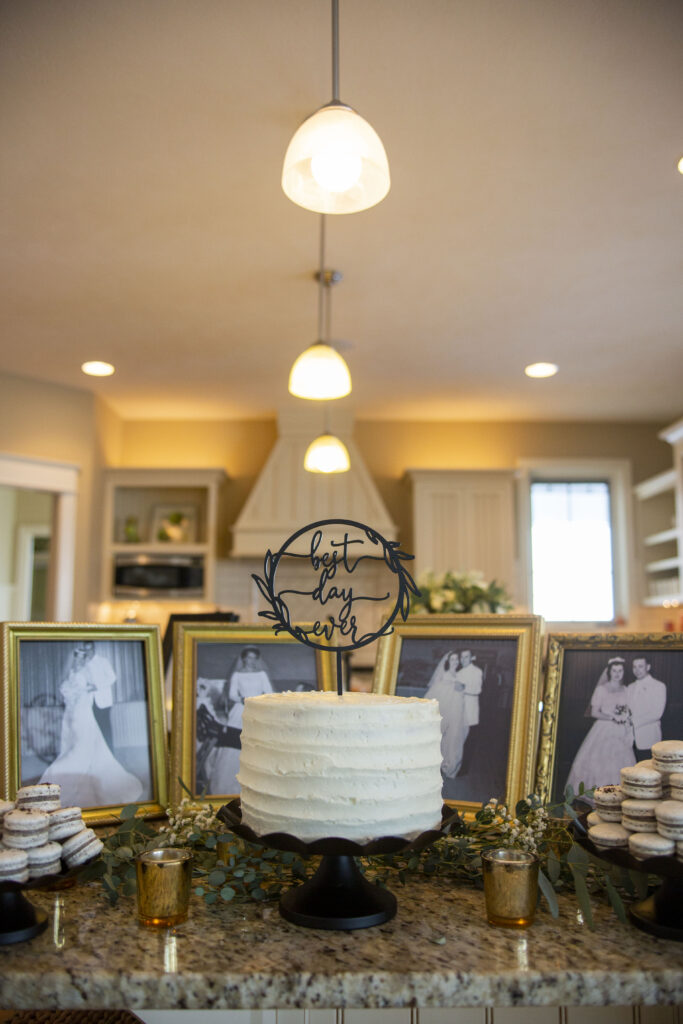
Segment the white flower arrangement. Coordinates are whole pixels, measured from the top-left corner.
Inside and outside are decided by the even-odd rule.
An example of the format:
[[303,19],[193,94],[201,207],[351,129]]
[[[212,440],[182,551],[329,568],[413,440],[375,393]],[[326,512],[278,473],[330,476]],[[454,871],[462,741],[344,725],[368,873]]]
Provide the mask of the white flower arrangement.
[[417,581],[421,595],[411,598],[411,614],[472,613],[506,612],[512,609],[513,603],[505,587],[494,580],[488,583],[481,572],[475,571],[456,573],[450,570],[438,575],[431,571],[422,574]]

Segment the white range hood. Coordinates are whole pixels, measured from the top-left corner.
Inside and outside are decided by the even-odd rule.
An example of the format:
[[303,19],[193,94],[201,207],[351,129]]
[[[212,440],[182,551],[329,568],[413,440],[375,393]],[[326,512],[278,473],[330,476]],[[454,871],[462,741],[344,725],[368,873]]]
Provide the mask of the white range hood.
[[352,466],[348,472],[333,474],[309,473],[303,466],[305,451],[312,440],[323,432],[323,409],[313,402],[300,409],[281,411],[278,417],[278,439],[234,526],[231,557],[262,558],[267,550],[277,551],[289,536],[309,523],[327,519],[351,519],[368,525],[389,540],[396,540],[397,531],[351,437],[352,415],[340,409],[329,409],[329,428],[347,445]]

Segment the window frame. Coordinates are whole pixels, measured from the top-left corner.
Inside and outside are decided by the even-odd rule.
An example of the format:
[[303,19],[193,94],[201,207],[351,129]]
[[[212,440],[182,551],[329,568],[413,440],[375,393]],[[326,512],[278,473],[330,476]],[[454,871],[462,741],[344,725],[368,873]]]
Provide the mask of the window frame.
[[523,605],[531,609],[532,598],[531,525],[531,482],[556,482],[607,481],[610,491],[614,600],[614,619],[597,621],[580,619],[570,620],[549,620],[555,628],[593,627],[598,630],[615,626],[628,620],[630,610],[631,581],[635,579],[633,554],[634,548],[633,520],[631,503],[632,485],[630,460],[597,458],[539,458],[519,459],[517,463],[517,485],[518,529],[520,560],[520,597]]

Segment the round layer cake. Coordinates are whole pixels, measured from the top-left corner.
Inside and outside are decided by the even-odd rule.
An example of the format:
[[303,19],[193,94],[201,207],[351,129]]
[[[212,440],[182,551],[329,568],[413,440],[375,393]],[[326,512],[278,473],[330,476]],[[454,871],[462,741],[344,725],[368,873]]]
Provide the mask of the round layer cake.
[[338,694],[318,691],[259,695],[245,699],[238,780],[241,788],[242,821],[260,835],[281,831],[307,841],[333,836],[362,842],[384,836],[414,836],[439,824],[441,817],[441,724],[437,700],[360,693]]

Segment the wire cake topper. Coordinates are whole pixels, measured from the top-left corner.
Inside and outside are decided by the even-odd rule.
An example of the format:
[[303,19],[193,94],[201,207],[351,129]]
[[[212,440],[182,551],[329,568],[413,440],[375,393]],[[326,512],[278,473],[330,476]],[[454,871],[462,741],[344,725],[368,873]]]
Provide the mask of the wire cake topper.
[[[308,524],[292,534],[275,554],[268,550],[264,559],[263,577],[251,574],[270,607],[258,615],[274,621],[273,629],[276,634],[285,631],[304,644],[321,651],[336,651],[337,693],[342,694],[342,652],[358,649],[391,632],[393,621],[399,613],[406,620],[410,605],[410,592],[419,596],[419,590],[403,563],[414,557],[400,550],[398,542],[387,540],[369,526],[349,519],[329,519]],[[368,631],[359,623],[359,613],[368,602],[392,605],[389,615],[378,630]],[[361,593],[352,578],[362,563],[376,563],[387,570],[380,575],[375,573],[372,578],[379,581],[376,593]],[[293,599],[299,607],[309,601],[316,609],[313,615],[297,614],[295,623],[289,605]]]

